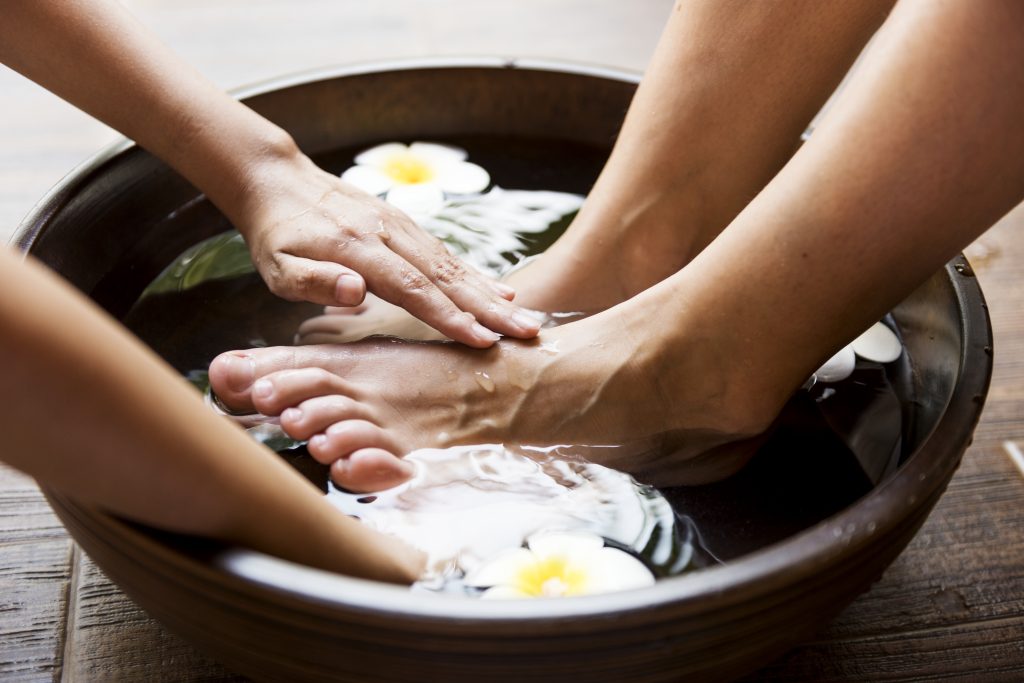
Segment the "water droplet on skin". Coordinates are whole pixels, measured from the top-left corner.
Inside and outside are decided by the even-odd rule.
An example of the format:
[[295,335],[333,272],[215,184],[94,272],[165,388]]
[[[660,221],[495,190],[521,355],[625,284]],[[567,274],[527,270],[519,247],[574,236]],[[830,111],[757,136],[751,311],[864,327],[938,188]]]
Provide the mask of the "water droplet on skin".
[[516,360],[510,358],[506,360],[506,374],[510,385],[522,390],[528,390],[531,386],[530,374],[525,367]]
[[555,355],[559,353],[559,343],[557,339],[553,341],[543,343],[539,346],[539,350],[550,355]]
[[391,240],[391,236],[387,229],[386,229],[382,220],[378,220],[378,228],[375,233],[380,239],[383,243],[387,243]]
[[479,386],[489,393],[493,393],[495,390],[495,383],[491,377],[486,372],[480,371],[475,371],[474,376]]

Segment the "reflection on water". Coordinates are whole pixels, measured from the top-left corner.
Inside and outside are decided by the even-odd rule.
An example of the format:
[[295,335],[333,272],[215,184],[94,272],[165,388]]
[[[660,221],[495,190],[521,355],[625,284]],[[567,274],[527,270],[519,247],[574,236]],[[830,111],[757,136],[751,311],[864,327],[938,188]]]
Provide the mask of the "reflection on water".
[[404,485],[372,495],[349,493],[330,485],[328,498],[345,513],[360,518],[374,528],[396,536],[428,553],[428,572],[420,584],[423,589],[462,592],[461,578],[503,550],[520,546],[536,531],[584,531],[603,537],[607,541],[640,557],[660,577],[707,565],[711,561],[699,545],[691,522],[675,516],[673,509],[657,490],[640,484],[627,475],[560,452],[558,448],[532,449],[514,452],[497,444],[444,449],[422,449],[406,457],[416,465],[416,475]]
[[[901,389],[910,370],[907,354],[889,367],[858,360],[857,372],[842,383],[797,393],[787,406],[774,432],[745,470],[723,482],[705,486],[669,488],[659,492],[635,483],[627,476],[574,459],[559,460],[556,453],[534,454],[533,461],[503,450],[454,449],[450,452],[422,451],[412,457],[420,464],[416,482],[366,502],[331,487],[326,469],[310,458],[302,444],[287,439],[271,426],[261,426],[256,434],[323,490],[345,511],[421,540],[434,558],[437,586],[457,589],[459,572],[476,562],[491,543],[517,543],[541,524],[571,528],[585,527],[641,555],[661,576],[744,555],[804,530],[853,503],[895,466],[901,454]],[[154,282],[125,318],[125,323],[200,388],[205,387],[205,369],[216,354],[230,349],[290,343],[300,322],[322,311],[318,306],[285,302],[271,295],[250,267],[242,241],[232,233],[216,237],[204,248],[189,250]],[[583,194],[604,158],[593,149],[544,141],[516,141],[512,155],[507,140],[455,140],[504,187],[531,187]],[[509,261],[542,251],[566,225],[561,219],[549,230],[529,235]],[[203,201],[166,219],[184,225],[212,214]],[[319,161],[327,168],[344,167],[351,160],[351,149]],[[417,519],[409,513],[413,505],[431,509]],[[508,525],[494,521],[504,514],[517,523]],[[448,536],[440,529],[462,529],[464,534]],[[493,253],[482,261],[494,264]]]

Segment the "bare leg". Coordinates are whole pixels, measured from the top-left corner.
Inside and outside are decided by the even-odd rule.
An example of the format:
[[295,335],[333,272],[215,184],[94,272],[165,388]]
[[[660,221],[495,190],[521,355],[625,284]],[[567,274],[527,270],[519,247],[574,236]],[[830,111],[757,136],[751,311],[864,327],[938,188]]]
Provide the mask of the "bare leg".
[[191,389],[174,372],[73,289],[36,264],[23,261],[8,249],[0,249],[0,355],[6,362],[0,376],[0,394],[5,397],[0,423],[5,443],[3,460],[37,478],[41,483],[84,503],[170,530],[204,535],[242,544],[301,563],[360,576],[407,583],[416,580],[424,560],[417,552],[344,517],[298,474],[232,424],[213,415]]
[[[707,0],[680,0],[673,11],[608,162],[576,221],[545,255],[507,280],[517,291],[516,304],[543,311],[598,311],[619,303],[679,270],[714,238],[760,190],[790,157],[800,136],[884,18],[894,0],[766,2]],[[314,319],[299,332],[300,342],[353,341],[374,332],[417,338],[438,338],[425,326],[409,326],[390,306],[364,308],[355,315]]]
[[[593,450],[592,457],[634,470],[656,482],[693,481],[724,474],[743,462],[742,442],[768,425],[797,384],[842,344],[877,319],[1024,196],[1024,75],[1023,6],[1015,0],[903,0],[890,17],[862,68],[812,138],[713,243],[681,271],[635,297],[596,316],[543,333],[537,343],[505,342],[485,353],[445,346],[373,342],[362,345],[253,350],[251,375],[230,377],[222,358],[210,370],[217,390],[237,405],[253,405],[272,414],[294,407],[281,420],[295,434],[316,434],[314,454],[327,460],[342,458],[334,473],[353,488],[372,482],[359,461],[371,458],[376,472],[387,471],[388,458],[419,446],[466,442],[625,444],[626,449]],[[392,458],[392,473],[400,477],[399,461]]]

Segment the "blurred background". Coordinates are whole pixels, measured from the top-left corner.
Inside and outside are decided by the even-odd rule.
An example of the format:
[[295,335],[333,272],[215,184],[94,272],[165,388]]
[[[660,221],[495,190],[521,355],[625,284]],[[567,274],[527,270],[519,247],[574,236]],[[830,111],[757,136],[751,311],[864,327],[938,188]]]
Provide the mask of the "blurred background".
[[[279,0],[124,0],[124,4],[177,52],[223,89],[234,89],[274,77],[326,66],[400,58],[445,55],[476,55],[553,58],[638,70],[644,69],[672,4],[671,0],[517,0],[513,3],[496,0],[301,0],[286,2]],[[5,67],[0,66],[0,124],[5,140],[0,156],[0,242],[6,242],[34,203],[69,170],[119,135]]]

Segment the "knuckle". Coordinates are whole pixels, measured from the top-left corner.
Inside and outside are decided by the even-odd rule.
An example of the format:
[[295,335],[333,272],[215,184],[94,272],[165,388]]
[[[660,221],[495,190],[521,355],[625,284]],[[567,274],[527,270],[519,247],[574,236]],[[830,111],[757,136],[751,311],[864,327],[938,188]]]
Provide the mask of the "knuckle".
[[443,257],[435,260],[431,268],[434,281],[438,284],[448,286],[461,282],[465,275],[463,270],[456,261],[447,257]]
[[311,293],[317,289],[321,279],[319,274],[314,268],[308,267],[299,267],[292,274],[292,287],[295,292],[303,295]]
[[304,381],[307,386],[307,390],[317,393],[326,393],[335,390],[337,385],[337,376],[322,368],[310,368],[307,372],[307,376]]

